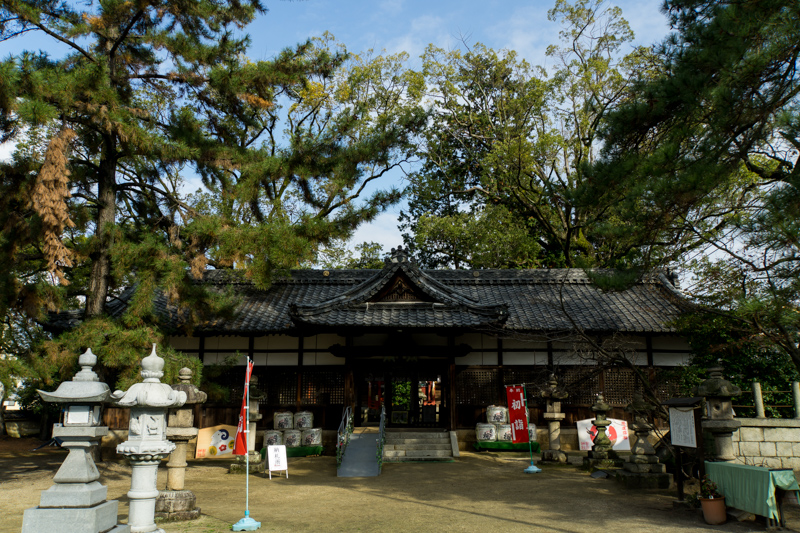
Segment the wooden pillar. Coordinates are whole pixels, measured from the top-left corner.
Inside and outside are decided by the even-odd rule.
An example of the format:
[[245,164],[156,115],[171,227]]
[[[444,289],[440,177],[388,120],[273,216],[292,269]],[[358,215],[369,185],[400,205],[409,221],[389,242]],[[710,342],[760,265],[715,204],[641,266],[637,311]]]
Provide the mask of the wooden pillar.
[[297,381],[296,404],[296,412],[301,410],[303,390],[302,391],[303,381],[303,374],[304,370],[303,365],[303,338],[301,335],[298,339],[298,359],[296,367],[297,371]]
[[656,381],[656,371],[654,365],[654,352],[653,347],[652,336],[648,335],[646,337],[646,341],[647,359],[649,384],[651,388],[655,387]]
[[451,334],[448,338],[448,345],[449,349],[448,358],[447,394],[448,412],[448,430],[453,431],[457,429],[458,425],[456,403],[456,383],[455,360],[455,356],[453,352],[455,345],[455,338]]

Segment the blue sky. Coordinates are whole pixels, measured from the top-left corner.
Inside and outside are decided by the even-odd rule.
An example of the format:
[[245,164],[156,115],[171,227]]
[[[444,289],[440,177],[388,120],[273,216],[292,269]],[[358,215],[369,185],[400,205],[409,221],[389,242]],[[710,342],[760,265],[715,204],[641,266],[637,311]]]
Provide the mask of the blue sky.
[[[288,1],[272,0],[264,3],[269,10],[246,29],[253,39],[249,54],[252,59],[268,59],[284,48],[329,31],[352,52],[361,52],[372,49],[389,53],[408,52],[411,58],[409,67],[419,66],[418,58],[429,43],[442,48],[455,48],[479,42],[491,48],[514,50],[531,64],[548,66],[545,50],[547,46],[558,42],[559,25],[547,19],[547,11],[553,7],[555,0],[485,0],[480,2],[447,0],[372,0],[322,0]],[[636,44],[648,45],[662,40],[669,31],[665,16],[660,12],[661,0],[624,0],[605,4],[620,6],[636,35]],[[402,207],[397,207],[358,231],[351,242],[375,241],[381,243],[386,251],[402,242],[397,225],[397,216]],[[19,52],[22,48],[36,49],[51,43],[33,32],[21,39],[0,43],[0,58]],[[11,147],[0,145],[0,159],[8,157]]]

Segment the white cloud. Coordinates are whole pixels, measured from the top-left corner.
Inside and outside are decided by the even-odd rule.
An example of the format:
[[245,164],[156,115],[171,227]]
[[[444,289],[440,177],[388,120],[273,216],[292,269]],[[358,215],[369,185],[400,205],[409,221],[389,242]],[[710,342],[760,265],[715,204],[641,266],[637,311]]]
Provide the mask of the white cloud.
[[382,245],[384,252],[389,252],[391,248],[395,248],[403,243],[402,237],[399,229],[397,228],[399,211],[392,210],[379,215],[374,221],[358,228],[349,242],[350,247],[363,242],[377,242]]

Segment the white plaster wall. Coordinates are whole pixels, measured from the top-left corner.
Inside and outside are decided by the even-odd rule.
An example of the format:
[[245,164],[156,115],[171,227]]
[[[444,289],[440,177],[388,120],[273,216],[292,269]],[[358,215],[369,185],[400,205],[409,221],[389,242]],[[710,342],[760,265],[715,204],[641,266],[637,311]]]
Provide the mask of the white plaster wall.
[[248,350],[249,340],[247,337],[231,336],[219,336],[215,337],[206,337],[205,342],[205,352],[224,351],[230,351],[232,352],[237,350],[244,351]]
[[341,366],[345,365],[345,359],[337,357],[328,352],[311,353],[305,352],[303,358],[303,362],[304,366],[321,366],[325,365],[332,366]]
[[304,348],[322,349],[326,349],[335,344],[338,344],[344,346],[346,342],[346,338],[335,334],[320,334],[304,339]]
[[525,349],[533,351],[547,351],[547,343],[545,342],[515,339],[503,339],[503,349]]
[[414,343],[421,346],[439,346],[446,347],[448,341],[447,337],[435,334],[416,334],[411,336]]
[[516,352],[512,353],[504,352],[503,357],[504,365],[546,365],[548,360],[546,352]]
[[455,358],[455,363],[457,366],[488,365],[498,365],[498,358],[496,353],[471,352],[465,356]]
[[653,356],[654,366],[673,367],[684,365],[688,364],[692,354],[686,353],[682,354],[660,353],[654,352]]

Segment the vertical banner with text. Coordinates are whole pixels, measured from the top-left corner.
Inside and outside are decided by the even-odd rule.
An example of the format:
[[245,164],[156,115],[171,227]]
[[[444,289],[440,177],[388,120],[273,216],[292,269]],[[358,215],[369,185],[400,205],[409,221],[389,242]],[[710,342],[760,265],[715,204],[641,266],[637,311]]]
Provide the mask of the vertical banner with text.
[[509,421],[511,426],[513,443],[525,443],[529,441],[529,438],[524,388],[521,384],[517,386],[507,386],[506,389],[508,405]]
[[233,455],[244,455],[248,453],[247,439],[247,435],[246,431],[249,423],[248,403],[249,389],[249,385],[254,364],[252,360],[248,359],[246,370],[244,392],[242,406],[240,412],[238,425],[234,443]]

